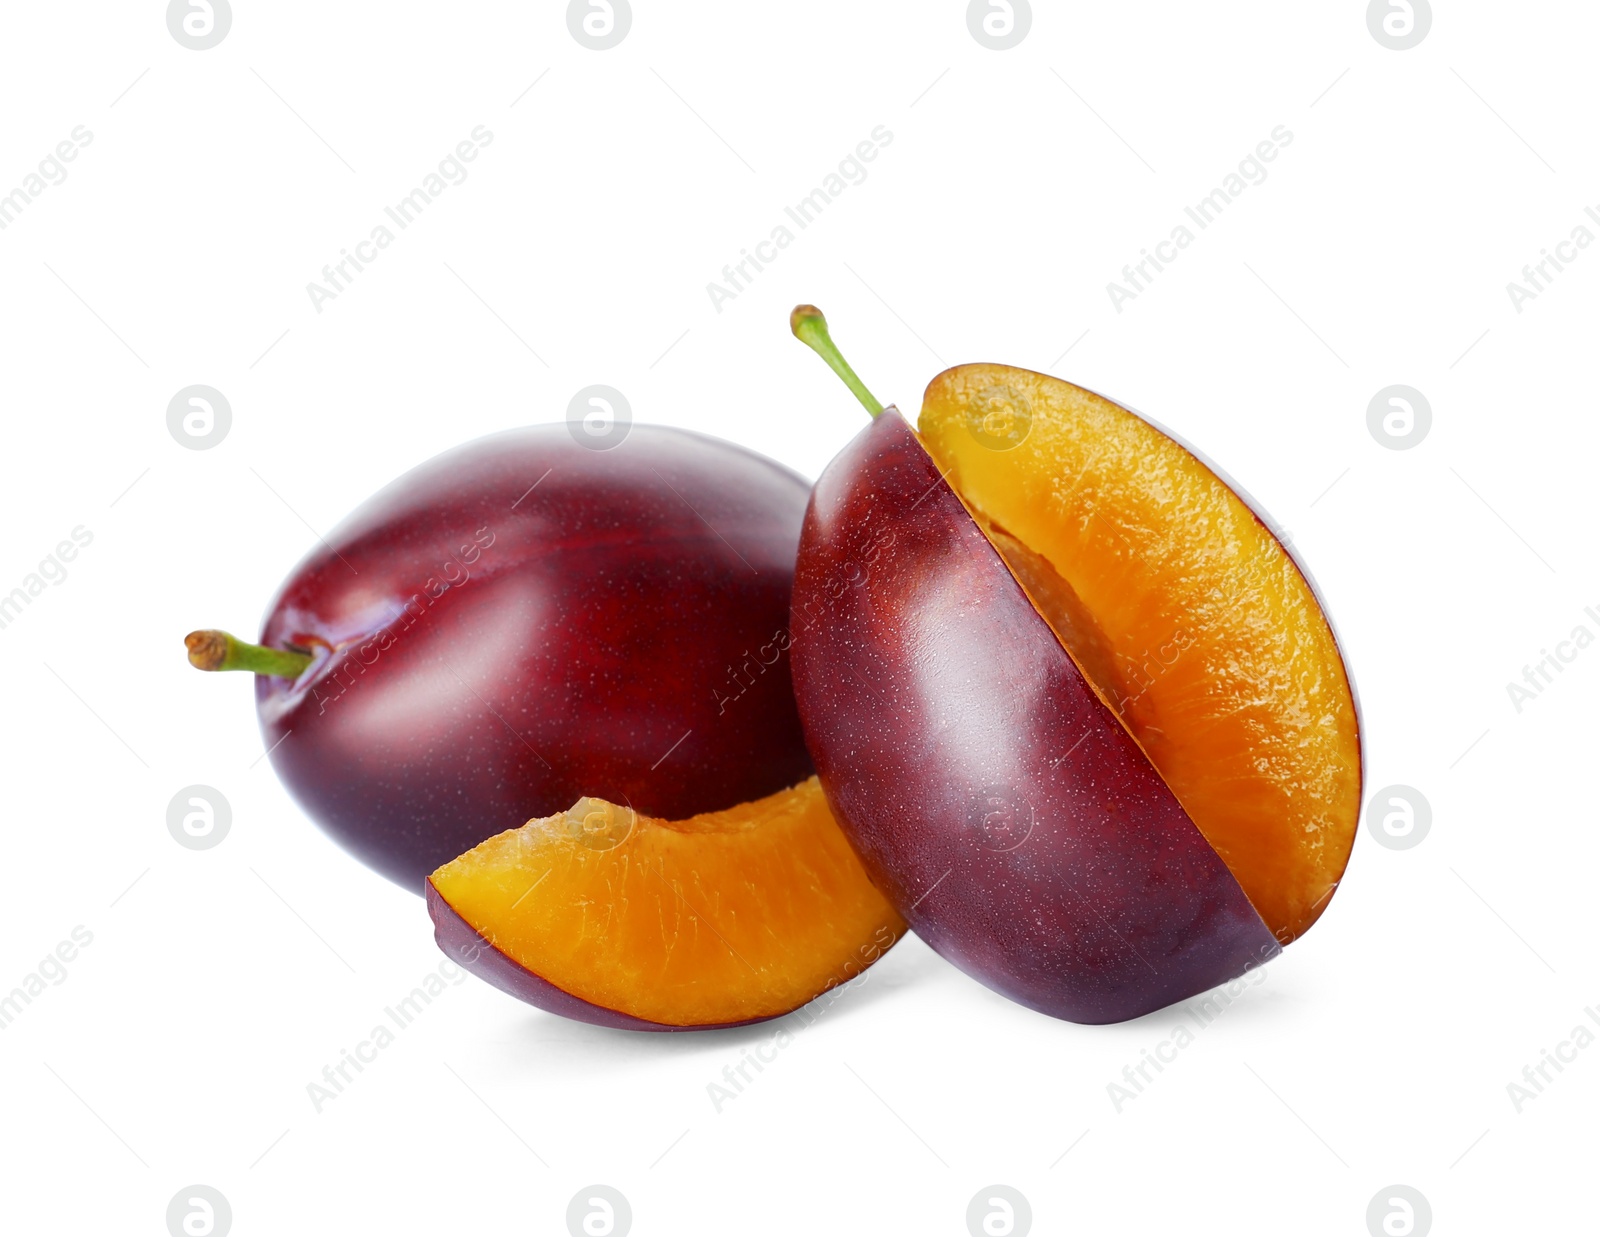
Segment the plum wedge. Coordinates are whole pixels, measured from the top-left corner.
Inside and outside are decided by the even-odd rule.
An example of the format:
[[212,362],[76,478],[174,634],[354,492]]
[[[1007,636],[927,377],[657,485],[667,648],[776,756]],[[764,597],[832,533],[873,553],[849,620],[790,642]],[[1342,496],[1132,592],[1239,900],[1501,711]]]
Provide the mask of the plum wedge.
[[603,800],[584,798],[567,811],[500,834],[432,873],[425,895],[441,949],[489,982],[537,1007],[598,1025],[637,1030],[711,1029],[779,1017],[859,974],[886,952],[906,929],[903,920],[872,883],[832,817],[815,777],[789,789],[736,807],[676,821],[648,817]]

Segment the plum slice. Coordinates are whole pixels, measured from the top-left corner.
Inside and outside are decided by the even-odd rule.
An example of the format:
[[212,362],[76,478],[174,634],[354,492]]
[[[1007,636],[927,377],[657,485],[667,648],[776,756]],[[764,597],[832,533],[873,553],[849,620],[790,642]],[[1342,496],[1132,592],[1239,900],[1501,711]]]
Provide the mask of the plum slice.
[[569,810],[494,836],[431,874],[425,895],[441,949],[490,983],[540,1008],[599,1025],[639,1030],[710,1029],[779,1017],[864,971],[903,935],[905,922],[871,881],[834,820],[815,776],[791,788],[729,809],[678,820],[657,819],[596,798],[581,799]]

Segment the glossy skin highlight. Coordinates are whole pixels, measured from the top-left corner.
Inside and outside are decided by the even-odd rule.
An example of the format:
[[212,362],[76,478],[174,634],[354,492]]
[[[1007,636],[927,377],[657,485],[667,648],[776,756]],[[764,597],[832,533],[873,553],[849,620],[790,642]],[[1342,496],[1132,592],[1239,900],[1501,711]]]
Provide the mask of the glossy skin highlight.
[[438,456],[386,487],[339,526],[290,575],[269,608],[260,643],[313,651],[317,660],[296,680],[258,676],[256,694],[263,735],[277,774],[312,818],[365,864],[419,894],[429,873],[495,833],[564,809],[583,795],[603,796],[649,814],[678,819],[756,799],[802,780],[812,772],[791,693],[787,629],[789,589],[808,485],[788,469],[723,441],[679,430],[638,425],[611,451],[590,450],[556,423],[494,435]]

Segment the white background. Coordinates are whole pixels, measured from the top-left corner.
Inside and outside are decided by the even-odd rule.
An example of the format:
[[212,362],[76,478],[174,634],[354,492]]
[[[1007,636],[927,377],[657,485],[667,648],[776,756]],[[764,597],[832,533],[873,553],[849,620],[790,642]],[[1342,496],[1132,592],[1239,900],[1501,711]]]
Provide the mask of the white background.
[[[184,49],[146,2],[7,6],[0,41],[0,193],[10,192],[79,124],[94,141],[0,236],[0,358],[5,406],[0,592],[10,591],[78,524],[94,541],[0,636],[7,808],[0,991],[10,990],[80,924],[94,941],[0,1037],[0,1208],[10,1232],[162,1234],[173,1193],[196,1182],[223,1192],[242,1234],[450,1231],[561,1234],[573,1193],[598,1181],[628,1196],[635,1233],[964,1233],[972,1195],[999,1182],[1029,1198],[1035,1232],[1367,1233],[1367,1203],[1391,1183],[1422,1191],[1439,1233],[1553,1232],[1591,1226],[1600,1050],[1586,1050],[1519,1114],[1506,1088],[1600,1005],[1593,941],[1595,687],[1600,649],[1589,649],[1518,714],[1505,686],[1600,606],[1593,556],[1597,249],[1516,312],[1505,286],[1600,204],[1592,70],[1600,13],[1590,4],[1443,3],[1419,47],[1393,52],[1368,33],[1364,3],[1036,4],[1030,35],[1009,52],[979,46],[958,3],[635,4],[631,33],[612,51],[589,51],[568,34],[563,4],[244,3],[215,49]],[[275,585],[323,531],[383,483],[451,444],[512,425],[560,419],[574,391],[601,382],[624,391],[637,418],[715,432],[816,475],[863,422],[854,402],[786,330],[789,307],[816,301],[870,386],[914,412],[926,380],[947,364],[991,359],[1049,371],[1124,399],[1196,443],[1266,506],[1313,568],[1344,639],[1365,707],[1369,791],[1402,782],[1432,803],[1433,831],[1411,851],[1383,849],[1364,826],[1344,886],[1320,924],[1119,1113],[1106,1086],[1172,1034],[1176,1010],[1117,1027],[1073,1027],[1008,1004],[909,939],[717,1112],[706,1088],[773,1037],[774,1028],[650,1038],[562,1022],[472,980],[452,988],[319,1115],[305,1087],[440,962],[421,902],[355,865],[297,811],[262,759],[247,677],[194,674],[179,642],[196,625],[251,631]],[[305,289],[480,124],[495,140],[426,214],[319,314]],[[1281,124],[1293,144],[1142,296],[1115,311],[1105,288]],[[705,288],[881,124],[893,144],[747,291],[715,311]],[[232,833],[213,851],[183,850],[166,831],[167,802],[191,782],[216,786],[233,805]],[[234,426],[214,450],[187,451],[167,433],[167,401],[194,382],[226,393]],[[1433,429],[1414,450],[1385,450],[1366,428],[1367,401],[1394,382],[1426,393]]]

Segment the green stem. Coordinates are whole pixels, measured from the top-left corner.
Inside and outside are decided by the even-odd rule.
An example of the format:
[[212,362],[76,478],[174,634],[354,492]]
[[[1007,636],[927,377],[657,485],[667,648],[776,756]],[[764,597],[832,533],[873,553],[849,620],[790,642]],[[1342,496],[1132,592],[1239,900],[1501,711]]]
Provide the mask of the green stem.
[[304,652],[270,648],[238,640],[230,634],[219,630],[197,630],[184,637],[189,661],[196,668],[207,671],[223,671],[236,670],[277,677],[296,678],[312,663],[314,657]]
[[868,389],[843,357],[830,335],[825,318],[820,310],[811,305],[799,305],[791,312],[791,329],[793,334],[818,354],[843,381],[870,414],[875,418],[884,411],[884,407]]

